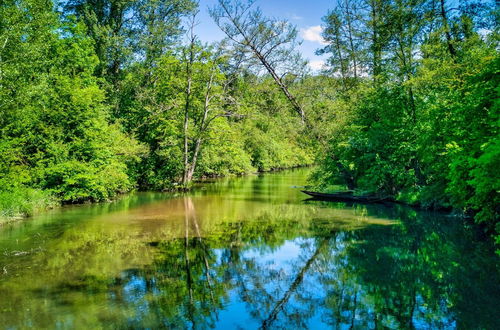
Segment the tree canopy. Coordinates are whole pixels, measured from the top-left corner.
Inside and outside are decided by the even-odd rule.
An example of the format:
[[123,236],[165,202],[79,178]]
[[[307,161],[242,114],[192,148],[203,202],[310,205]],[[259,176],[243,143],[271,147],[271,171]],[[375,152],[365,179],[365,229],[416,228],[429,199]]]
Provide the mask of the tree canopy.
[[203,44],[196,35],[198,3],[190,0],[72,0],[55,3],[49,0],[8,0],[1,2],[0,21],[0,192],[2,215],[27,214],[56,202],[71,203],[106,200],[133,189],[161,190],[190,187],[192,181],[209,176],[233,175],[319,163],[315,181],[323,189],[340,182],[350,189],[393,197],[403,202],[430,208],[443,208],[474,217],[490,232],[499,231],[499,107],[498,4],[486,1],[406,0],[337,0],[324,18],[324,47],[317,52],[329,57],[325,71],[313,73],[304,68],[306,62],[296,53],[297,29],[288,21],[265,16],[254,1],[219,0],[209,13],[228,38],[217,44]]

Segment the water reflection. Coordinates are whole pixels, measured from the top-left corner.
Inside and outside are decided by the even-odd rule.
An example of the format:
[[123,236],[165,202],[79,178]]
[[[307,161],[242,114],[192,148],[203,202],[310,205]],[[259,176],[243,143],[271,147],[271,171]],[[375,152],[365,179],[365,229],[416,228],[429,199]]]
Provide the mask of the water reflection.
[[481,328],[492,329],[500,327],[496,314],[500,300],[498,260],[490,246],[455,218],[398,207],[368,206],[350,206],[321,202],[304,202],[299,192],[289,186],[304,183],[307,171],[303,170],[263,176],[219,181],[189,196],[166,197],[162,195],[139,194],[112,205],[71,209],[5,229],[0,235],[0,269],[6,269],[0,278],[0,326],[8,328],[160,328],[263,328]]

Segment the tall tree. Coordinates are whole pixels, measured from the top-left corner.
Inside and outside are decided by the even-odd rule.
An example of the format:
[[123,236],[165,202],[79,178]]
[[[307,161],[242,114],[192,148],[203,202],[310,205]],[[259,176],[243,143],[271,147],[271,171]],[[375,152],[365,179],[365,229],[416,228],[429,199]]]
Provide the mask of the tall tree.
[[[225,107],[228,80],[220,69],[225,60],[221,52],[214,47],[202,45],[194,32],[195,24],[195,17],[191,17],[187,37],[187,43],[179,48],[177,54],[166,55],[161,58],[152,72],[151,85],[142,87],[139,96],[140,101],[144,106],[144,111],[138,113],[140,118],[135,120],[141,124],[136,129],[140,137],[149,143],[153,154],[151,158],[155,163],[156,170],[166,170],[170,173],[164,176],[163,180],[176,180],[185,187],[189,186],[193,178],[206,142],[210,136],[212,128],[220,122],[233,115],[234,109]],[[163,188],[164,183],[159,183],[157,188]]]
[[321,55],[326,54],[331,54],[329,61],[329,67],[333,74],[340,74],[344,86],[344,90],[353,82],[357,81],[359,76],[364,74],[366,70],[365,64],[363,60],[366,52],[363,48],[363,43],[362,34],[360,30],[362,26],[360,18],[361,10],[361,3],[357,1],[338,0],[335,9],[331,11],[323,19],[325,25],[323,36],[327,44],[324,48],[318,50],[317,53]]
[[[458,4],[454,1],[436,0],[360,0],[355,27],[366,32],[361,47],[368,60],[364,63],[368,79],[361,79],[358,90],[344,90],[340,96],[350,101],[348,109],[351,122],[343,128],[334,130],[322,174],[343,176],[347,185],[394,196],[404,201],[430,207],[452,207],[475,215],[477,221],[486,223],[487,230],[500,232],[497,224],[498,210],[498,176],[492,172],[493,164],[498,162],[498,108],[497,95],[498,79],[493,73],[498,69],[498,39],[497,4],[492,1],[469,1]],[[334,70],[348,72],[339,60],[348,61],[349,35],[342,32],[347,13],[341,2],[326,19],[325,39],[331,44],[322,50],[330,55]]]
[[352,1],[338,0],[334,8],[323,19],[325,26],[323,36],[328,44],[323,48],[318,50],[318,54],[330,54],[329,65],[334,74],[340,74],[346,81],[356,81],[357,77],[371,75],[375,82],[382,73],[385,62],[384,52],[386,52],[390,38],[390,30],[388,14],[391,0],[358,0]]
[[0,28],[0,39],[6,44],[1,53],[0,70],[3,76],[0,86],[0,171],[1,189],[23,185],[48,190],[65,202],[79,202],[87,200],[105,200],[131,187],[126,164],[135,158],[139,149],[137,143],[121,132],[118,126],[110,124],[103,90],[99,86],[94,71],[98,61],[94,53],[91,40],[85,36],[83,26],[74,22],[61,22],[52,7],[53,3],[48,0],[23,0],[4,3],[0,15],[0,22],[12,23]]
[[85,23],[89,36],[94,40],[96,53],[100,60],[100,64],[97,70],[98,75],[105,77],[112,81],[116,81],[122,69],[132,62],[145,62],[149,65],[165,53],[168,47],[173,45],[182,32],[181,25],[181,19],[195,8],[195,2],[190,0],[155,0],[151,1],[141,0],[70,0],[62,4],[66,15],[75,15]]

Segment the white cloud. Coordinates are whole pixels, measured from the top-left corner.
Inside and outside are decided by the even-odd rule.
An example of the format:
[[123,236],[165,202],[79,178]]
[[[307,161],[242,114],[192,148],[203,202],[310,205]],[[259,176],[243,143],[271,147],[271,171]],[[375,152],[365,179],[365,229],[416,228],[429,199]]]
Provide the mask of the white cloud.
[[325,61],[321,60],[314,60],[309,62],[309,67],[314,70],[317,71],[321,70],[325,68]]
[[316,42],[323,45],[326,45],[327,43],[320,34],[323,32],[323,28],[319,25],[315,26],[313,26],[303,29],[300,30],[300,35],[303,39],[307,41]]
[[487,29],[482,28],[478,30],[478,34],[482,37],[483,37],[483,38],[488,36],[489,35],[494,31],[491,31],[493,30]]
[[303,17],[296,14],[291,14],[290,17],[292,20],[302,20],[303,18]]

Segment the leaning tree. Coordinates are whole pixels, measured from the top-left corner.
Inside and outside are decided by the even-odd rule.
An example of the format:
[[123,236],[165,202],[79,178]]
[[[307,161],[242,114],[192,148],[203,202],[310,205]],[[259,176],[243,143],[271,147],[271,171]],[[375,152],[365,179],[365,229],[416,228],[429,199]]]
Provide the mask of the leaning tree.
[[299,58],[294,50],[297,45],[297,29],[287,21],[266,17],[264,16],[259,8],[252,8],[255,0],[244,1],[238,0],[218,0],[218,4],[214,7],[210,9],[210,14],[216,23],[225,34],[238,54],[250,60],[255,60],[263,66],[272,77],[283,93],[290,102],[295,110],[300,116],[303,122],[305,122],[305,114],[303,108],[289,90],[283,79],[287,72],[280,74],[279,65],[285,64],[286,67],[294,64],[289,61],[297,61]]

